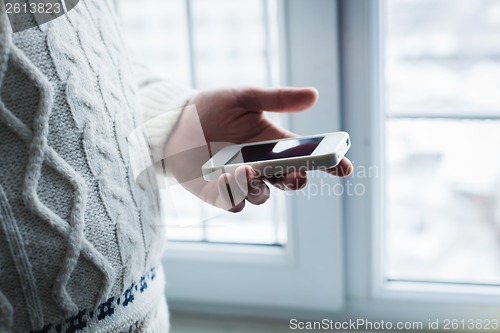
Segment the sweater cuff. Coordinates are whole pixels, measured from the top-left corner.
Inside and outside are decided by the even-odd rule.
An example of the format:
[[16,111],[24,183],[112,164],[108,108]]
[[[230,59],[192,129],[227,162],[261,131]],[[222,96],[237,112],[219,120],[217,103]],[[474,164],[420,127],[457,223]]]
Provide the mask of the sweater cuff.
[[140,107],[143,113],[144,127],[146,132],[151,153],[152,161],[156,164],[163,159],[163,150],[166,142],[170,134],[173,130],[185,106],[195,91],[187,89],[162,78],[141,76],[139,74],[139,99]]

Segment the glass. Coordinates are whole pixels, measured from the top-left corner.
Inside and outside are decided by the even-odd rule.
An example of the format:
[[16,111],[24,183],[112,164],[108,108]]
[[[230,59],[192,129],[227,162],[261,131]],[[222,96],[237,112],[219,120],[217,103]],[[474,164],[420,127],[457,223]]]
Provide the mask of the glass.
[[384,53],[386,67],[385,78],[388,89],[387,111],[388,115],[453,116],[467,115],[484,116],[498,116],[500,101],[498,90],[500,86],[500,46],[499,42],[500,30],[500,2],[496,0],[386,0],[385,4],[386,14],[385,35],[386,41]]
[[500,284],[500,32],[500,0],[390,0],[385,2],[385,30],[384,63],[386,130],[386,219],[386,275],[388,279],[399,280],[489,284]]
[[[238,85],[270,86],[278,84],[279,72],[276,0],[140,0],[119,0],[118,4],[125,38],[133,48],[133,54],[157,74],[183,85],[201,89],[223,86]],[[166,232],[170,240],[273,245],[285,245],[287,240],[284,212],[284,194],[271,188],[271,199],[263,205],[258,207],[248,204],[242,214],[227,213],[203,203],[179,185],[169,182],[167,189],[162,191],[164,210],[166,214]]]
[[193,64],[196,70],[195,85],[205,88],[224,85],[268,85],[267,49],[268,25],[266,14],[268,9],[265,1],[259,0],[246,1],[242,0],[193,0],[189,2],[192,22]]
[[172,80],[181,85],[187,86],[191,84],[191,76],[189,42],[189,32],[187,28],[185,10],[185,0],[143,0],[139,2],[132,0],[118,0],[117,5],[122,29],[122,33],[135,61],[147,66],[154,73]]

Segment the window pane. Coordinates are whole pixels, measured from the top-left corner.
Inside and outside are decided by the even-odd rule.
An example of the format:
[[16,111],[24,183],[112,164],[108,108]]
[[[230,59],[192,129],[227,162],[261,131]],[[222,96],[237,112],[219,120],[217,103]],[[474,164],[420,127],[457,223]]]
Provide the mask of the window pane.
[[386,153],[387,177],[386,190],[387,266],[386,276],[391,279],[500,284],[500,152],[498,146],[500,140],[500,0],[446,0],[436,1],[386,0],[385,61]]
[[497,145],[500,140],[500,121],[427,120],[391,119],[387,124],[388,183],[387,187],[388,205],[388,240],[389,276],[393,278],[415,280],[427,280],[500,283],[500,156]]
[[386,5],[386,35],[387,41],[385,50],[386,74],[386,83],[389,87],[387,109],[390,114],[414,114],[425,115],[429,114],[446,115],[474,114],[479,115],[499,114],[500,94],[498,89],[500,85],[500,0],[387,0]]
[[[137,57],[157,73],[185,85],[193,85],[198,89],[234,85],[254,85],[263,86],[276,85],[279,77],[276,1],[271,0],[146,0],[139,2],[132,0],[118,0],[125,36]],[[167,217],[166,230],[170,240],[263,244],[282,245],[286,243],[286,228],[284,214],[284,196],[277,191],[272,190],[271,200],[258,208],[248,204],[243,212],[238,214],[227,213],[205,204],[178,185],[170,185],[163,191],[165,212]]]
[[186,17],[185,0],[143,0],[139,2],[132,0],[119,0],[117,1],[124,37],[136,60],[146,65],[157,74],[162,75],[183,85],[189,85],[191,75],[188,31],[186,23]]
[[266,61],[266,41],[265,2],[261,0],[191,0],[192,25],[194,54],[196,73],[196,84],[202,87],[208,87],[234,84],[261,85],[269,85]]

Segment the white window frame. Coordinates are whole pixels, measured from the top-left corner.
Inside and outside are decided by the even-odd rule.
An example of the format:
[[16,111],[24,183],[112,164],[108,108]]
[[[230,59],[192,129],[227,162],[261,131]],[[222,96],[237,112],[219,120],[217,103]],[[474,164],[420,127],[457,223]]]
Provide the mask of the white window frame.
[[284,247],[172,242],[168,245],[164,262],[167,275],[167,296],[171,309],[230,315],[271,317],[289,319],[297,316],[309,319],[329,318],[339,320],[358,318],[392,321],[419,321],[425,323],[430,319],[462,319],[497,318],[500,311],[500,287],[489,286],[387,281],[383,272],[384,258],[384,117],[381,109],[382,101],[381,43],[382,39],[381,0],[280,0],[282,56],[285,85],[318,87],[321,96],[317,106],[310,111],[290,117],[289,128],[304,135],[341,129],[350,132],[353,145],[348,155],[356,166],[378,166],[378,177],[364,178],[348,178],[351,183],[363,185],[366,191],[363,196],[329,197],[316,197],[312,200],[303,200],[299,197],[287,198],[288,245]]
[[[317,312],[336,311],[344,305],[344,289],[342,229],[342,197],[315,197],[307,201],[299,196],[286,198],[287,234],[287,243],[285,247],[185,242],[168,242],[164,262],[167,278],[167,296],[171,308],[180,309],[215,311],[218,306],[225,313],[233,312],[239,307],[245,307],[244,314],[264,315],[263,309],[280,308]],[[316,106],[305,114],[298,114],[289,118],[288,128],[304,135],[340,130],[338,54],[337,49],[337,2],[329,0],[315,0],[313,7],[310,0],[279,1],[281,57],[282,63],[283,85],[317,87],[323,94]],[[328,42],[309,37],[321,34]],[[333,186],[338,180],[330,178],[328,182]],[[251,306],[255,311],[248,311]]]
[[350,197],[345,199],[346,242],[347,306],[341,314],[356,318],[385,319],[395,321],[412,320],[426,323],[430,319],[497,318],[500,311],[500,287],[481,285],[387,281],[383,271],[385,226],[384,219],[384,144],[385,140],[384,123],[381,57],[383,37],[382,5],[384,0],[339,0],[340,23],[343,125],[351,136],[353,145],[349,155],[357,166],[376,166],[378,170],[378,177],[359,179],[354,178],[355,183],[363,184],[367,193],[361,197]]

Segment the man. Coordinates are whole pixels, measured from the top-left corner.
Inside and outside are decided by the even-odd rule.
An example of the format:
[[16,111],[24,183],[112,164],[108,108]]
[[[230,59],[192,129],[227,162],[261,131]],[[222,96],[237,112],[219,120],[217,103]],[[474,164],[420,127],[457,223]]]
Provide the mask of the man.
[[[0,253],[0,332],[166,332],[169,328],[167,307],[163,295],[164,282],[160,259],[164,242],[156,182],[149,167],[137,182],[131,163],[148,161],[149,149],[130,135],[141,128],[144,115],[153,153],[163,152],[167,166],[186,188],[208,203],[235,212],[241,211],[246,203],[263,204],[270,195],[266,182],[281,188],[300,189],[306,184],[306,173],[300,170],[278,179],[262,179],[249,167],[241,167],[232,174],[223,175],[217,182],[205,182],[201,176],[201,165],[209,158],[208,149],[200,149],[200,141],[240,143],[288,137],[295,135],[269,122],[263,111],[296,112],[312,107],[318,97],[313,88],[257,89],[253,88],[213,90],[195,94],[131,67],[116,21],[112,2],[108,0],[82,0],[66,14],[45,24],[14,33],[0,0]],[[327,172],[338,176],[348,175],[353,167],[345,158],[339,166]],[[27,26],[36,21],[34,13],[25,16]],[[242,191],[228,194],[228,186]]]

